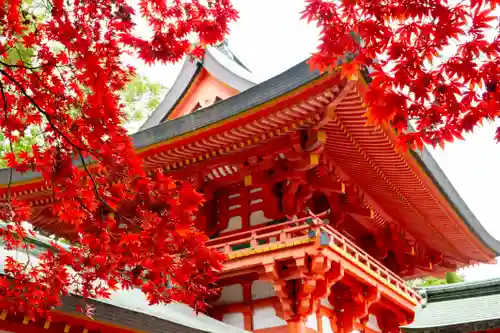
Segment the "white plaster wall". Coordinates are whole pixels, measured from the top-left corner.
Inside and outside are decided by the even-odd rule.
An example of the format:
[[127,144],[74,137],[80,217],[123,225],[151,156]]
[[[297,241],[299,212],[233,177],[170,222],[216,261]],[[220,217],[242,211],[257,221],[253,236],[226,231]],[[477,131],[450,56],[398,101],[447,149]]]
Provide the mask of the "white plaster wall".
[[272,219],[266,218],[263,211],[261,210],[257,211],[255,211],[250,214],[250,226],[254,226],[263,224],[272,221]]
[[308,315],[307,320],[305,326],[314,330],[318,331],[318,326],[317,317],[316,313],[315,313]]
[[222,321],[227,324],[238,328],[244,329],[244,317],[243,313],[235,312],[237,313],[230,313],[224,314]]
[[270,282],[262,280],[256,280],[252,282],[251,291],[251,295],[253,300],[263,299],[268,298],[275,296],[275,293],[273,285]]
[[222,305],[223,304],[229,304],[240,303],[244,301],[243,293],[243,289],[242,285],[238,284],[234,284],[227,286],[223,287],[221,292],[221,296],[217,302],[216,304]]
[[253,326],[254,331],[255,330],[276,327],[287,325],[286,321],[277,316],[275,308],[271,306],[268,307],[258,308],[254,310],[252,318]]
[[234,216],[230,218],[228,222],[228,226],[223,230],[222,229],[221,233],[225,233],[237,230],[241,230],[242,228],[242,220],[241,216]]
[[378,322],[376,317],[374,315],[370,314],[367,322],[366,326],[371,329],[378,332],[381,332],[381,330],[379,326],[378,327]]
[[322,316],[321,318],[322,326],[322,333],[334,333],[332,328],[331,325],[330,318],[326,316]]
[[321,305],[322,305],[330,309],[333,309],[333,307],[330,303],[327,298],[324,298],[320,300]]

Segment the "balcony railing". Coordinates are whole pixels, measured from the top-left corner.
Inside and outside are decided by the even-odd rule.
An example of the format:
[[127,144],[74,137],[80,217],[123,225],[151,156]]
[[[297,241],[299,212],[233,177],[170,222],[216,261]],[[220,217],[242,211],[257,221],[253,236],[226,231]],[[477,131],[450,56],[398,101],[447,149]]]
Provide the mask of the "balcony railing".
[[354,243],[322,220],[327,216],[326,212],[318,215],[311,214],[307,217],[254,229],[212,239],[206,244],[210,247],[226,254],[230,260],[264,252],[301,245],[318,241],[321,246],[328,247],[342,257],[357,266],[363,271],[374,277],[398,293],[404,293],[405,299],[409,297],[415,301],[419,301],[422,297],[402,279],[364,251]]

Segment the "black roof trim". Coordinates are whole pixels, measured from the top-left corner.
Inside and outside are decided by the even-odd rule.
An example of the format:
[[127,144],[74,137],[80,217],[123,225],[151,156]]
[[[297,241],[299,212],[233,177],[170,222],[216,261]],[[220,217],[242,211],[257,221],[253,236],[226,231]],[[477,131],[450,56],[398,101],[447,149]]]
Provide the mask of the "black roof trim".
[[[496,329],[500,328],[500,318],[492,318],[486,320],[468,321],[449,324],[437,326],[422,326],[416,327],[409,325],[400,327],[403,332],[412,333],[468,333],[479,332]],[[455,311],[465,311],[468,309],[455,309]]]
[[500,278],[487,279],[487,280],[463,282],[429,287],[417,288],[425,299],[427,303],[475,297],[483,296],[500,293]]

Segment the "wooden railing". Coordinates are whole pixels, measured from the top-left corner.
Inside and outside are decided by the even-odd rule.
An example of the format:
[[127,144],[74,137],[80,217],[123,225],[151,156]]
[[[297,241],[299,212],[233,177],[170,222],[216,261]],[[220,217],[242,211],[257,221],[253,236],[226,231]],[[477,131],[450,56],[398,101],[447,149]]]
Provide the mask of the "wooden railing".
[[420,300],[421,296],[402,279],[372,257],[350,240],[329,225],[324,223],[322,219],[327,216],[326,212],[318,215],[311,214],[307,217],[254,229],[216,238],[206,242],[209,247],[224,253],[230,257],[234,257],[234,254],[252,249],[257,250],[262,247],[266,247],[270,244],[303,244],[300,241],[316,239],[319,237],[319,241],[322,246],[328,246],[347,260],[351,262],[370,275],[378,279],[389,287],[405,294],[416,300]]

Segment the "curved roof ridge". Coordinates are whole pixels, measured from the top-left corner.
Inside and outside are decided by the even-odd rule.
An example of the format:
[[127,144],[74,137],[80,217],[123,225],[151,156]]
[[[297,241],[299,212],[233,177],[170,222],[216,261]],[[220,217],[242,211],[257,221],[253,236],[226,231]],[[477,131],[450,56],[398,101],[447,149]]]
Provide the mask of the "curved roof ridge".
[[226,42],[213,47],[208,47],[202,59],[198,59],[186,58],[179,74],[161,103],[140,128],[139,131],[147,129],[159,124],[167,118],[187,92],[196,78],[203,68],[205,69],[218,80],[228,85],[241,92],[255,86],[256,82],[252,74],[248,69],[229,49]]

